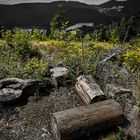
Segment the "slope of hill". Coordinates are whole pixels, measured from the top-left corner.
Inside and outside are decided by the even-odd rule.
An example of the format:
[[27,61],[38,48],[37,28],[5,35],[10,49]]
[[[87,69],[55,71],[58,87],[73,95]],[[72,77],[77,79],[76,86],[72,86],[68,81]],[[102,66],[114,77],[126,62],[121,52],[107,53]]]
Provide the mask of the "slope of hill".
[[[12,5],[0,5],[0,26],[11,27],[19,26],[30,27],[35,26],[40,27],[47,28],[52,17],[57,9],[61,9],[65,11],[66,15],[69,20],[71,25],[73,25],[79,23],[85,23],[104,24],[110,22],[115,19],[119,17],[126,16],[133,14],[135,14],[138,10],[139,12],[139,5],[138,7],[139,0],[134,0],[137,2],[135,3],[134,3],[130,0],[124,2],[120,2],[112,0],[106,3],[102,4],[98,6],[93,5],[89,5],[82,3],[70,1],[68,2],[63,1],[47,3],[28,3]],[[123,6],[121,11],[117,11],[114,7],[112,10],[112,7],[116,6],[120,6],[121,5]]]
[[77,2],[64,2],[60,1],[62,2],[43,3],[30,3],[26,4],[8,5],[1,5],[0,8],[0,17],[0,25],[9,26],[36,26],[45,27],[50,24],[49,23],[56,10],[59,9],[65,10],[67,18],[69,19],[71,24],[73,24],[85,22],[94,22],[97,24],[109,21],[108,17],[107,17],[103,14],[99,13],[96,9],[92,8],[89,6],[88,5]]
[[101,12],[99,13],[104,13],[105,15],[105,13],[109,15],[122,17],[123,16],[128,16],[133,15],[139,12],[140,10],[140,1],[138,0],[133,0],[121,1],[111,0],[109,1],[98,6],[97,6],[99,11]]

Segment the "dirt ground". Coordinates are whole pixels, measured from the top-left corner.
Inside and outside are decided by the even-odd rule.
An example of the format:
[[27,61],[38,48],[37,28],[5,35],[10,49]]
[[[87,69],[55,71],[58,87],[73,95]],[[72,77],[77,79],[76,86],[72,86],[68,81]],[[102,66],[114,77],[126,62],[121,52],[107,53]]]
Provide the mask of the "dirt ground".
[[50,117],[52,112],[55,112],[75,107],[82,105],[82,103],[78,99],[73,89],[64,87],[60,87],[60,89],[56,91],[57,90],[52,91],[49,96],[43,96],[42,98],[35,96],[30,96],[26,102],[24,100],[22,104],[19,103],[18,105],[16,104],[7,106],[0,104],[0,140],[54,140],[51,130],[50,121]]

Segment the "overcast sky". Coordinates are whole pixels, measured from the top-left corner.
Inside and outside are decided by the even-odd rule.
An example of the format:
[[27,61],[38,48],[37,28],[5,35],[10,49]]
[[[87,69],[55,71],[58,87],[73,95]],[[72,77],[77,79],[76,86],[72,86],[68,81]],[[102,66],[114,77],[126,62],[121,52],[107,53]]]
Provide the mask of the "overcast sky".
[[[0,4],[11,4],[24,3],[39,2],[46,2],[46,3],[54,1],[63,1],[61,0],[0,0]],[[92,4],[100,4],[108,1],[110,0],[62,0],[65,1],[78,1],[83,3]],[[125,0],[116,0],[119,1],[127,1]]]

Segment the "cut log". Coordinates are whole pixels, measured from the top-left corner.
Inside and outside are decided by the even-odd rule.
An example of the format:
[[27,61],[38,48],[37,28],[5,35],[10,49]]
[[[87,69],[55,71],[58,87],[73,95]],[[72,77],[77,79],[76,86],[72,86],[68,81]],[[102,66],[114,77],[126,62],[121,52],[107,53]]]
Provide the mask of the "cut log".
[[85,104],[87,105],[92,103],[94,102],[101,101],[105,99],[106,99],[106,97],[102,90],[100,88],[98,84],[93,80],[92,76],[88,75],[83,75],[77,78],[77,82],[75,86],[76,91],[84,103]]
[[111,99],[112,100],[108,100],[85,106],[78,107],[71,109],[54,113],[52,114],[51,121],[52,131],[56,140],[71,140],[78,139],[82,137],[85,137],[90,134],[91,135],[96,133],[97,132],[120,125],[124,121],[124,117],[122,109],[120,105],[115,100]]

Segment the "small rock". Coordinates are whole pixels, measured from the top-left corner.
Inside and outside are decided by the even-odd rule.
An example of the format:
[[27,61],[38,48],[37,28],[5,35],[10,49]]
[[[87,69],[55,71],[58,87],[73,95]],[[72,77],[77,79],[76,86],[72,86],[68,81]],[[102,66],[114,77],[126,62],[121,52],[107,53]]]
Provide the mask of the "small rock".
[[2,88],[4,89],[0,89],[0,102],[4,102],[14,100],[20,97],[22,93],[22,90],[15,90],[11,88]]
[[43,138],[47,136],[46,132],[45,134],[44,132],[42,135]]
[[59,77],[66,76],[68,72],[68,69],[64,67],[56,67],[50,70],[51,74],[52,72],[52,77],[56,77],[55,78]]
[[11,88],[16,90],[17,89],[21,89],[23,85],[20,83],[16,83],[18,84],[12,84],[5,87],[7,88]]
[[26,80],[25,79],[24,84],[22,87],[23,92],[26,93],[33,93],[37,91],[42,85],[42,82],[39,80]]
[[134,96],[132,95],[132,91],[128,89],[125,89],[121,87],[118,87],[112,84],[108,84],[110,85],[107,85],[106,89],[106,93],[109,97],[113,98],[122,106],[124,113],[124,114],[126,118],[129,122],[130,124],[128,128],[128,130],[129,134],[135,138],[136,139],[140,138],[140,122],[139,113],[139,109],[136,105],[136,100]]
[[47,131],[47,129],[43,127],[42,130],[43,131],[46,133]]
[[51,74],[52,72],[51,77],[52,79],[52,83],[57,89],[59,85],[64,85],[65,83],[65,79],[68,74],[68,69],[64,67],[56,67],[50,70]]
[[140,123],[139,112],[139,108],[135,105],[132,110],[129,114],[128,119],[131,123],[128,131],[129,131],[130,134],[137,139],[139,139],[140,137]]
[[5,78],[7,79],[0,80],[0,102],[4,102],[14,100],[20,97],[22,93],[29,93],[33,94],[35,92],[42,86],[42,82],[38,80],[34,80],[28,79],[30,80],[24,80],[16,78]]
[[23,84],[24,82],[24,80],[16,78],[8,78],[0,80],[0,86],[1,84],[0,88],[3,88],[9,85],[16,84],[18,83]]
[[112,98],[113,98],[119,95],[124,94],[130,94],[132,97],[132,91],[128,89],[123,88],[119,86],[116,86],[112,84],[107,84],[105,93],[108,95],[106,96],[108,96]]

